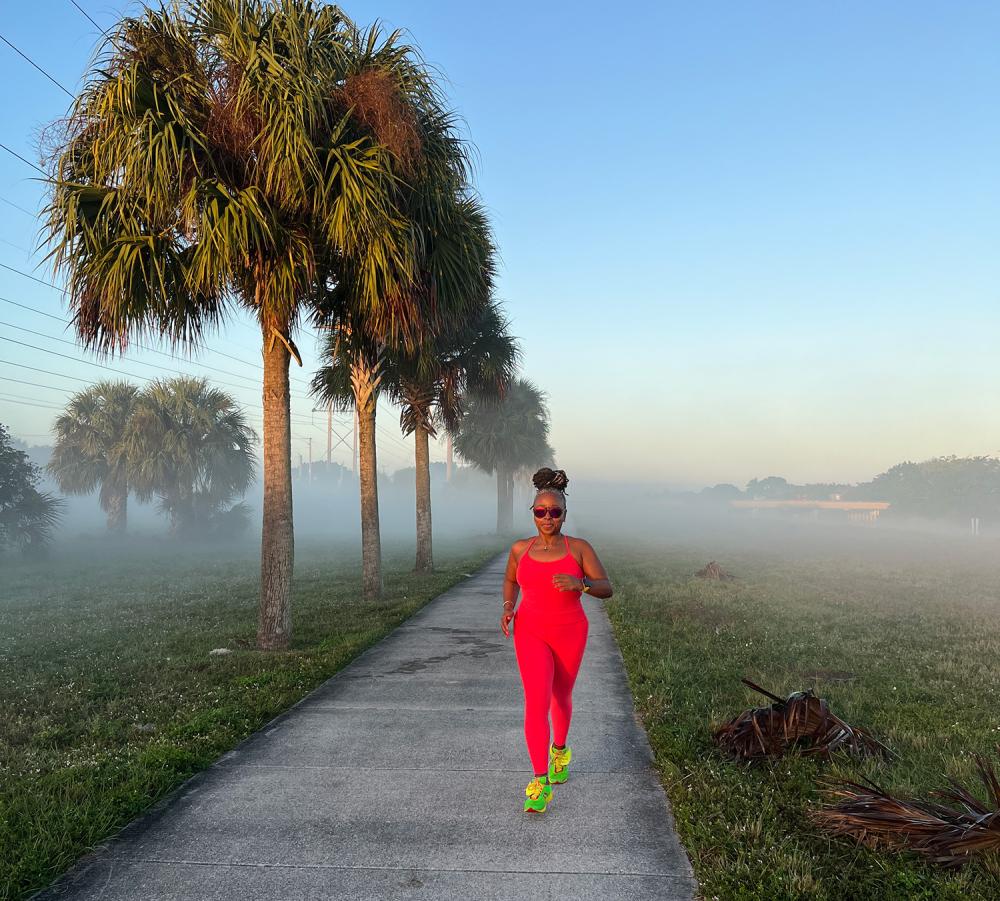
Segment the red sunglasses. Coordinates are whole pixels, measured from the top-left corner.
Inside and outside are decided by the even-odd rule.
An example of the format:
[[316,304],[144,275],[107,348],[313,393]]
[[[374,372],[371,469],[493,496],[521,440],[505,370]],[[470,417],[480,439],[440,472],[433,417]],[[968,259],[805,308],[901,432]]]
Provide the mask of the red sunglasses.
[[564,511],[561,507],[556,506],[548,508],[544,507],[534,507],[532,511],[535,518],[542,519],[550,515],[552,519],[557,519],[561,517]]

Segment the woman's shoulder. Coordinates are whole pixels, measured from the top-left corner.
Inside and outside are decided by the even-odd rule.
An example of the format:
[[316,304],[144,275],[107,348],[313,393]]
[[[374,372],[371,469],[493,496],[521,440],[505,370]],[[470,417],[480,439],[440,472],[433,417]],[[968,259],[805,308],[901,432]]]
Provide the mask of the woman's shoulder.
[[567,535],[566,537],[569,549],[574,558],[582,568],[584,556],[588,552],[593,550],[590,544],[587,540]]
[[516,557],[523,553],[531,543],[532,538],[515,539],[509,551]]

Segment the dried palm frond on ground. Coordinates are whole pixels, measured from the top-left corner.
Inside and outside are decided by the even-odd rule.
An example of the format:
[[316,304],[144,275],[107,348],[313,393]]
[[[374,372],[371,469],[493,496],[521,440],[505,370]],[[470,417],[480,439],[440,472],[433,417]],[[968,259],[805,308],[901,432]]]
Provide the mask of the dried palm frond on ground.
[[948,866],[960,866],[976,854],[1000,851],[1000,783],[993,765],[984,756],[976,754],[973,758],[980,778],[986,790],[988,802],[984,803],[955,780],[950,778],[951,790],[932,792],[935,797],[959,805],[955,807],[928,800],[895,798],[867,779],[863,784],[845,781],[826,790],[831,799],[840,798],[839,804],[811,812],[811,820],[834,834],[850,836],[866,845],[894,850],[911,850],[934,862]]
[[713,735],[715,742],[724,750],[738,759],[749,760],[779,756],[795,747],[805,754],[823,754],[829,756],[833,751],[842,748],[858,756],[893,753],[887,747],[863,729],[853,727],[833,714],[825,700],[816,696],[812,690],[796,692],[783,699],[743,678],[742,683],[775,702],[768,707],[754,708],[742,713],[717,729]]
[[725,581],[734,579],[736,577],[725,571],[716,561],[712,561],[702,569],[695,573],[695,576],[704,579]]

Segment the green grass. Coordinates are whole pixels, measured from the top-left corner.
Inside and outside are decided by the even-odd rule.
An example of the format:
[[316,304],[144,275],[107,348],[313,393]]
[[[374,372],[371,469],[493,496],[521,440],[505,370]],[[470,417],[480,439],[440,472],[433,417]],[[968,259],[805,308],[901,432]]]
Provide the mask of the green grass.
[[[412,574],[412,547],[385,547],[385,600],[373,605],[360,600],[360,554],[356,547],[297,546],[291,650],[265,654],[254,650],[259,579],[257,548],[194,550],[135,543],[109,554],[100,543],[59,552],[50,562],[29,564],[5,557],[0,595],[0,900],[23,898],[48,884],[84,853],[312,690],[429,601],[501,550],[500,540],[487,536],[435,547],[436,573],[425,577]],[[219,646],[234,650],[229,655],[209,656]]]
[[[956,776],[982,795],[968,755],[973,752],[993,753],[1000,736],[1000,624],[997,614],[1000,567],[995,547],[974,553],[955,543],[919,542],[918,554],[906,555],[899,540],[859,530],[856,545],[800,554],[749,549],[738,542],[717,560],[740,579],[731,583],[709,583],[691,576],[721,549],[628,543],[594,542],[617,588],[607,607],[626,665],[636,705],[645,724],[665,789],[706,899],[851,899],[988,901],[1000,897],[1000,866],[995,858],[950,873],[906,854],[877,852],[825,835],[807,821],[807,811],[823,802],[818,783],[826,776],[851,778],[863,773],[895,791],[922,794],[945,786],[945,774]],[[897,751],[900,758],[890,763],[856,763],[843,756],[831,764],[796,756],[753,767],[731,762],[714,749],[711,729],[744,709],[768,703],[739,684],[743,675],[780,695],[812,686],[849,723],[869,728]]]

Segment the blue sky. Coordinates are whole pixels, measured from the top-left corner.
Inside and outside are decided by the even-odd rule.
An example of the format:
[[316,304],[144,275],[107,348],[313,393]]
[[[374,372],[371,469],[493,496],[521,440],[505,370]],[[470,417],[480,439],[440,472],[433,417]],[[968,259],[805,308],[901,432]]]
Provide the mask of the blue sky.
[[[526,374],[550,395],[553,446],[571,478],[643,478],[685,487],[780,474],[797,481],[865,480],[904,458],[1000,453],[1000,303],[1000,119],[995,112],[1000,73],[1000,8],[994,3],[789,3],[501,4],[369,2],[344,4],[356,20],[405,27],[426,58],[447,76],[449,94],[480,154],[476,181],[494,220],[503,261],[499,293],[523,342]],[[5,13],[0,31],[72,91],[86,65],[97,31],[68,0],[40,0]],[[0,389],[0,419],[24,436],[44,435],[54,411],[12,403],[14,396],[58,405],[67,392],[10,383],[9,378],[75,387],[84,383],[19,370],[18,363],[89,379],[102,371],[0,340]],[[67,96],[0,43],[0,141],[33,160],[37,129],[66,110]],[[25,254],[36,233],[30,217],[0,202],[0,262],[48,278]],[[34,211],[41,195],[30,169],[0,150],[0,198]],[[0,268],[0,296],[61,314],[57,293]],[[209,343],[219,351],[259,363],[253,330],[235,323]],[[326,443],[302,395],[296,401],[296,454]],[[60,323],[0,302],[0,321],[56,335]],[[382,413],[384,465],[408,464],[408,444],[395,437],[395,414]],[[104,27],[124,5],[77,0]],[[81,356],[75,349],[0,326],[0,335]],[[260,392],[244,377],[238,398],[254,407]],[[247,373],[232,359],[201,357],[210,366]]]

